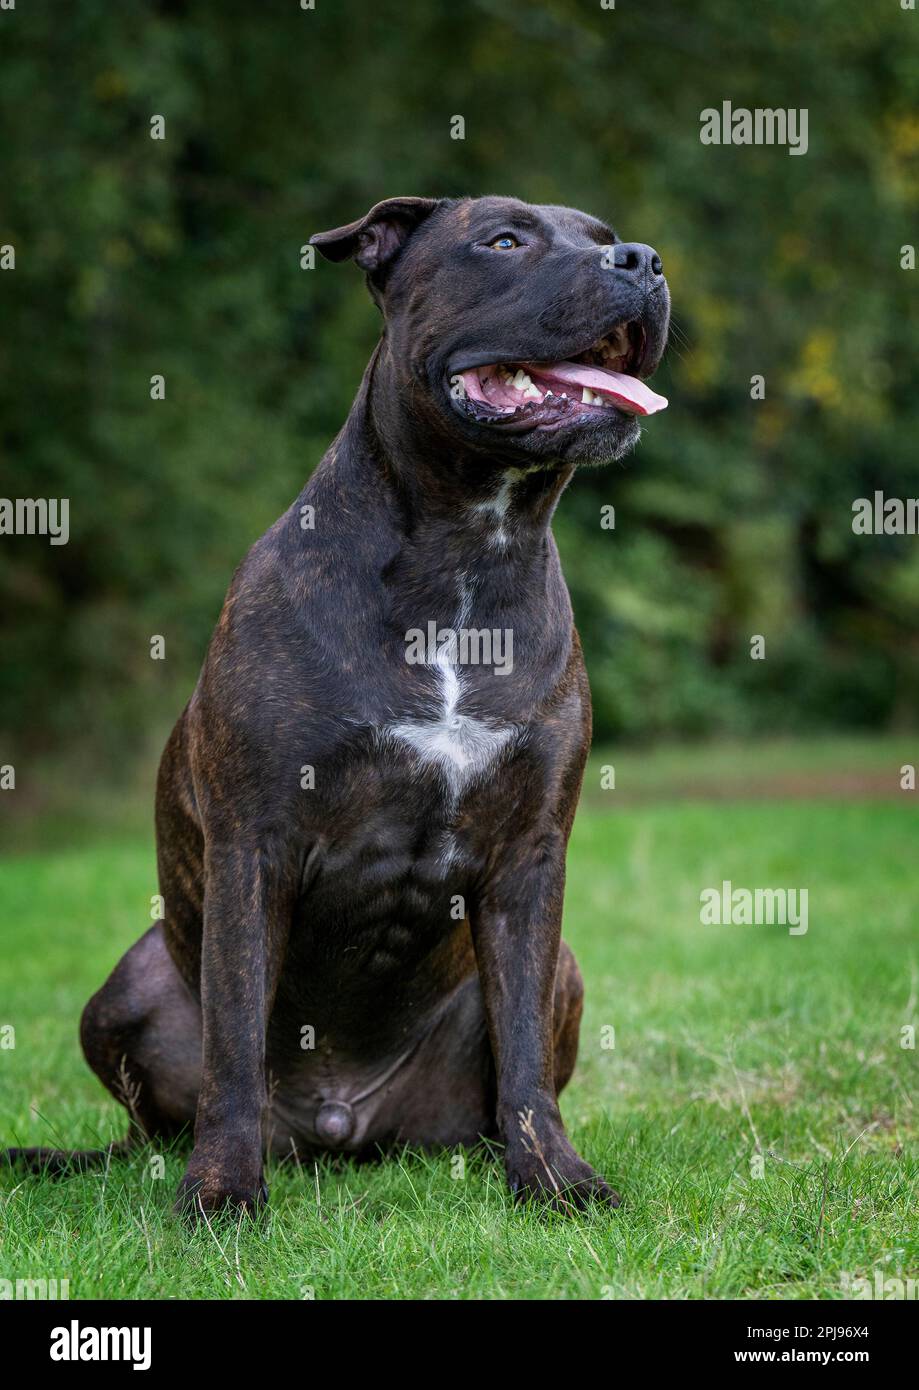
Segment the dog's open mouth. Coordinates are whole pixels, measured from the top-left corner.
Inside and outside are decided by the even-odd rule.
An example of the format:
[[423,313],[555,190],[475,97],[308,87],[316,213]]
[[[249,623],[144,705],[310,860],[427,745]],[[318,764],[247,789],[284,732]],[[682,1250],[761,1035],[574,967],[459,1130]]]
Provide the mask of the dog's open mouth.
[[478,419],[496,419],[536,417],[557,422],[571,410],[601,412],[615,410],[631,415],[650,415],[667,407],[667,399],[653,392],[637,375],[646,348],[644,328],[637,319],[618,326],[572,360],[549,362],[518,361],[475,366],[455,376],[450,384],[462,383],[462,393]]

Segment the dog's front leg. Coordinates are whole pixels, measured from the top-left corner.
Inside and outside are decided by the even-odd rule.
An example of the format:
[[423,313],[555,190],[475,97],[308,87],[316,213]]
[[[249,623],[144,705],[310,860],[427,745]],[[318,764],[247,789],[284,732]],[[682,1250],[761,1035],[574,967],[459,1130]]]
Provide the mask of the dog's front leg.
[[527,846],[517,846],[512,858],[497,867],[470,917],[497,1077],[497,1123],[505,1148],[505,1165],[511,1190],[518,1199],[536,1198],[562,1208],[595,1199],[617,1203],[617,1195],[576,1152],[567,1137],[559,1110],[555,1082],[554,1031],[554,1003],[564,887],[565,836],[554,832]]
[[201,970],[201,997],[203,1032],[202,1076],[196,1116],[194,1149],[179,1189],[177,1209],[191,1215],[233,1207],[253,1210],[268,1200],[262,1165],[262,1118],[266,1101],[265,1034],[287,942],[293,898],[290,876],[282,867],[282,856],[264,846],[209,844],[205,856],[205,891]]

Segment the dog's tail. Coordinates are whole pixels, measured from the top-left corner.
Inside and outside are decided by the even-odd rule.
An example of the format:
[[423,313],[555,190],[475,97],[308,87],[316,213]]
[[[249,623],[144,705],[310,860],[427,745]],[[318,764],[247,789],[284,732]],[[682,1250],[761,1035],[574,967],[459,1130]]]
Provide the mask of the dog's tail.
[[0,1149],[0,1167],[8,1166],[36,1174],[59,1177],[106,1167],[111,1160],[127,1156],[136,1145],[130,1138],[114,1142],[103,1149],[77,1150],[63,1150],[41,1147]]

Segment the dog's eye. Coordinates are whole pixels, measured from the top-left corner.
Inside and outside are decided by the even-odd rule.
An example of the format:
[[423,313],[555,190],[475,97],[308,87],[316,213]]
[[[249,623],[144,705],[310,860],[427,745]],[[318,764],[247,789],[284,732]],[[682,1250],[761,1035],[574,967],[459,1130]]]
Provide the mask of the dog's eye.
[[490,249],[505,251],[519,248],[521,244],[515,237],[509,234],[505,234],[492,241],[489,245]]

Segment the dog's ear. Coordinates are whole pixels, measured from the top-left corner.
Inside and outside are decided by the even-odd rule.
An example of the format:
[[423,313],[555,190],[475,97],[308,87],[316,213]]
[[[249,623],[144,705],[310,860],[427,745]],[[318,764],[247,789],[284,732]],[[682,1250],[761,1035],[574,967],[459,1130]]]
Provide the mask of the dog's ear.
[[439,204],[440,200],[420,197],[394,197],[377,203],[364,217],[344,226],[311,236],[310,244],[315,245],[324,257],[335,263],[353,257],[357,264],[371,276],[385,267],[402,248],[414,230]]

